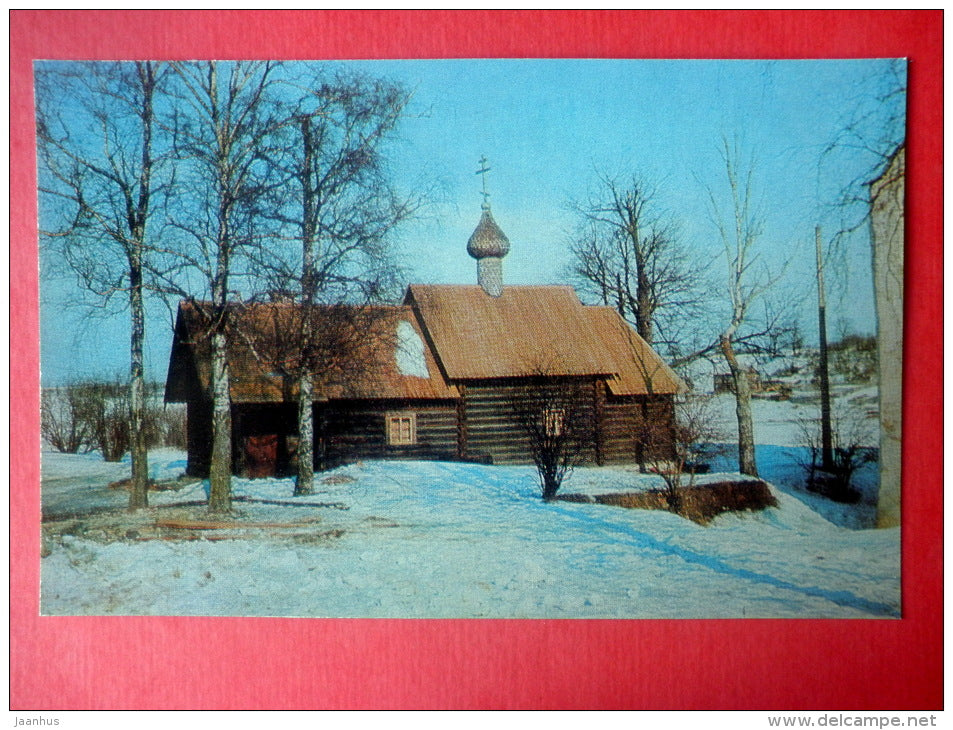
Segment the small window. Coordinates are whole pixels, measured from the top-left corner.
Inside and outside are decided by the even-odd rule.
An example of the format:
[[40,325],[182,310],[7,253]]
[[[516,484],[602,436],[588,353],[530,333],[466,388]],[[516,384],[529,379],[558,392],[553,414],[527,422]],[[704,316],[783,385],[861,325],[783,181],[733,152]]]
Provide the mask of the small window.
[[544,410],[543,417],[544,434],[548,438],[556,438],[563,435],[565,423],[565,410],[561,408],[548,408]]
[[388,413],[386,416],[387,440],[387,444],[393,446],[404,446],[416,444],[416,417],[414,413],[405,413]]

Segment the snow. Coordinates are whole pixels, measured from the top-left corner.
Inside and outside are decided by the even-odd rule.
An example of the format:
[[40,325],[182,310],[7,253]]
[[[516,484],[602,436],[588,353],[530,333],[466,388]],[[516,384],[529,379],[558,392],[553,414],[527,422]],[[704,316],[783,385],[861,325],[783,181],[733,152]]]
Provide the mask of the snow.
[[[64,454],[53,451],[44,450],[41,455],[41,465],[43,485],[42,508],[45,513],[84,512],[96,509],[125,507],[128,503],[128,493],[122,489],[108,488],[110,484],[130,477],[130,459],[128,454],[120,462],[104,462],[100,453],[95,451],[85,454]],[[184,472],[186,465],[186,454],[172,449],[160,449],[149,453],[149,478],[155,480],[174,479]],[[182,493],[176,495],[166,492],[159,492],[149,498],[158,504],[180,498]]]
[[[185,453],[167,449],[150,452],[150,477],[172,488],[149,493],[150,509],[127,513],[128,491],[107,485],[129,477],[129,461],[107,464],[97,455],[42,454],[43,556],[41,560],[41,613],[48,615],[184,615],[320,617],[495,618],[894,618],[900,616],[900,530],[874,528],[878,482],[876,465],[864,465],[853,481],[861,496],[857,504],[839,504],[804,490],[803,423],[816,425],[820,409],[809,357],[761,362],[762,372],[785,381],[794,390],[788,401],[757,396],[752,402],[758,468],[779,504],[760,512],[721,514],[705,527],[666,511],[630,509],[586,502],[543,502],[534,467],[415,461],[363,461],[316,475],[314,495],[294,498],[292,479],[233,479],[236,528],[163,532],[162,520],[206,520],[207,482],[179,479],[186,467]],[[576,468],[560,492],[594,496],[661,488],[661,479],[630,466]],[[725,443],[696,483],[738,479],[733,396],[723,394],[709,397],[709,418],[721,424]],[[835,413],[844,406],[876,426],[877,387],[842,383],[833,388]],[[427,376],[422,343],[410,324],[398,329],[400,373]]]
[[[303,524],[291,538],[280,530],[262,530],[255,538],[220,540],[96,540],[79,533],[47,537],[41,567],[41,611],[48,615],[82,614],[347,617],[655,618],[804,617],[898,617],[900,610],[899,530],[852,530],[830,522],[782,486],[775,489],[780,506],[758,513],[719,516],[706,528],[668,512],[624,509],[596,504],[541,501],[535,469],[442,462],[366,461],[317,475],[315,495],[293,498],[291,479],[234,479],[235,504],[243,519]],[[44,507],[62,494],[90,490],[85,505],[106,504],[97,483],[123,475],[122,465],[105,465],[92,457],[44,454]],[[577,468],[563,487],[565,492],[596,492],[652,488],[654,479],[627,467]],[[152,504],[182,504],[205,498],[201,482],[178,491],[149,494]],[[173,475],[184,466],[184,454],[165,451],[150,454],[153,473]],[[110,490],[113,503],[123,504],[125,490]],[[145,519],[154,519],[163,508],[153,508]],[[765,456],[767,473],[774,462]]]
[[[755,430],[756,456],[759,473],[776,487],[790,494],[833,523],[854,529],[872,528],[875,524],[877,493],[879,486],[877,464],[868,464],[862,467],[854,477],[851,485],[861,493],[860,503],[853,505],[836,503],[803,489],[804,466],[808,458],[803,446],[804,437],[800,423],[816,423],[819,416],[819,403],[816,397],[796,391],[796,395],[788,401],[752,398],[752,418]],[[870,435],[877,434],[876,419],[877,387],[834,388],[833,397],[834,414],[849,406],[861,411],[872,410],[866,416],[871,422]],[[733,421],[735,404],[734,397],[728,393],[711,397],[712,417],[727,425],[724,435],[728,442],[737,438],[737,431]],[[729,471],[736,466],[736,447],[729,444],[710,466],[717,471]]]
[[424,343],[409,321],[401,320],[397,324],[397,337],[396,360],[398,370],[401,375],[429,378],[429,372],[426,364]]

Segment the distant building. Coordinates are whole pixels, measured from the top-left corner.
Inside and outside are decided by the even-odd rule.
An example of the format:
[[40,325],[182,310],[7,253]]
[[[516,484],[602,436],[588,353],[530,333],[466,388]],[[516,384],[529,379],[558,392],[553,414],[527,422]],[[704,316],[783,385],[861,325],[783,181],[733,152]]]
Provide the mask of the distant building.
[[[364,345],[352,363],[341,362],[314,377],[315,468],[362,459],[405,459],[478,460],[490,463],[531,463],[529,439],[512,411],[515,394],[543,379],[583,393],[577,417],[587,422],[584,461],[594,464],[629,462],[664,457],[672,451],[675,394],[684,388],[678,377],[611,307],[582,305],[571,286],[504,286],[502,265],[509,243],[486,205],[466,250],[477,260],[479,285],[409,285],[401,305],[366,308],[369,316]],[[294,462],[297,433],[295,381],[268,364],[246,337],[231,337],[229,356],[234,471],[244,475],[261,476],[290,472]],[[211,448],[210,342],[201,303],[183,302],[179,307],[166,388],[166,401],[188,403],[188,472],[193,475],[207,475]],[[297,304],[279,302],[232,306],[232,327],[237,331],[262,331],[294,313]],[[342,307],[318,307],[317,321],[342,315]],[[656,425],[651,444],[641,436],[647,421]],[[547,427],[562,427],[561,414],[547,414]]]
[[[716,373],[713,377],[713,391],[715,394],[728,393],[734,393],[735,389],[733,376],[729,373]],[[749,386],[751,393],[760,393],[762,389],[762,381],[759,373],[753,368],[747,368],[746,373]]]

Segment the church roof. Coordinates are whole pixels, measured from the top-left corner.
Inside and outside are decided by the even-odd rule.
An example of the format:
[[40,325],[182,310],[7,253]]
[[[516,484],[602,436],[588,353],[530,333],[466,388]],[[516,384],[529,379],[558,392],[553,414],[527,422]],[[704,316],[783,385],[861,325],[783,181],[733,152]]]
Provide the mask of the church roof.
[[[315,379],[315,399],[361,398],[402,399],[450,399],[458,397],[457,389],[445,381],[430,349],[426,347],[414,312],[405,306],[345,307],[315,306],[312,328],[321,330],[326,341],[336,337],[348,355],[339,361],[329,363]],[[233,335],[229,339],[230,392],[233,403],[263,403],[291,401],[297,398],[296,382],[290,373],[297,355],[293,344],[293,332],[300,329],[300,307],[290,302],[230,305]],[[208,303],[183,301],[179,306],[165,395],[167,402],[185,402],[201,393],[210,394],[211,362],[211,345]],[[363,336],[355,339],[347,334],[353,330],[361,330]],[[415,358],[418,343],[422,362],[416,363]]]
[[507,286],[499,297],[490,297],[478,286],[436,285],[410,285],[404,301],[413,307],[447,377],[451,381],[474,379],[520,377],[542,374],[572,376],[605,375],[611,391],[618,395],[677,393],[684,388],[682,382],[641,337],[610,307],[583,306],[572,288],[567,286]]
[[[403,305],[363,308],[315,307],[314,326],[324,327],[331,338],[342,317],[367,335],[340,360],[327,364],[315,380],[316,399],[452,399],[460,396],[456,384],[470,380],[537,376],[604,376],[613,395],[673,394],[684,390],[684,384],[653,350],[611,307],[584,306],[570,286],[509,286],[497,297],[489,297],[479,286],[410,285]],[[294,334],[300,321],[301,306],[286,302],[230,306],[231,327],[229,358],[232,400],[236,403],[290,402],[296,398]],[[166,388],[166,401],[181,402],[210,393],[211,353],[209,305],[199,302],[183,302],[179,308]]]

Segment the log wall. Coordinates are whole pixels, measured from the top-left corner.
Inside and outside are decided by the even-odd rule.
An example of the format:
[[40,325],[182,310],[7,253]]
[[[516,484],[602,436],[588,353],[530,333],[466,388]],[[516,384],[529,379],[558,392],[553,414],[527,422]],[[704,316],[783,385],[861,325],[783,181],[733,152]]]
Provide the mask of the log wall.
[[[532,464],[531,440],[516,414],[523,409],[544,408],[543,401],[530,384],[500,380],[485,381],[468,381],[465,391],[465,401],[467,452],[471,458],[482,459],[487,458],[495,464]],[[567,381],[562,384],[567,394],[553,398],[553,405],[557,406],[571,398],[575,402],[571,409],[574,421],[573,426],[577,433],[583,434],[582,463],[596,463],[595,415],[596,411],[596,400],[593,381],[577,382]]]
[[[524,384],[501,381],[471,381],[461,388],[462,397],[457,401],[354,401],[315,405],[315,468],[319,470],[361,459],[465,459],[500,464],[532,464],[530,438],[514,413],[518,407],[539,407],[538,396]],[[565,385],[576,389],[577,403],[573,409],[574,427],[582,436],[581,464],[639,463],[647,459],[670,458],[673,443],[658,439],[674,424],[674,406],[671,396],[644,396],[614,397],[607,393],[603,381],[593,380]],[[277,438],[275,473],[285,474],[294,472],[297,443],[297,418],[294,404],[240,404],[233,407],[233,472],[244,475],[249,467],[246,451],[248,437],[276,434]],[[188,474],[203,477],[208,475],[211,444],[211,408],[203,399],[188,402]],[[387,443],[386,414],[405,411],[416,414],[416,444],[395,446]],[[651,422],[656,436],[646,443],[644,423]]]
[[[603,429],[605,463],[642,463],[647,459],[671,459],[674,455],[674,442],[664,437],[672,433],[674,423],[674,402],[671,396],[638,396],[616,397],[609,396],[603,408],[604,412]],[[652,434],[647,438],[647,432]]]
[[[316,432],[316,442],[323,439],[321,447],[316,443],[316,469],[359,459],[429,459],[452,460],[457,458],[458,443],[457,405],[454,401],[440,402],[358,402],[327,405],[319,408]],[[416,443],[412,445],[388,445],[386,431],[386,413],[407,411],[416,415]],[[319,452],[324,451],[324,464],[319,463]]]

